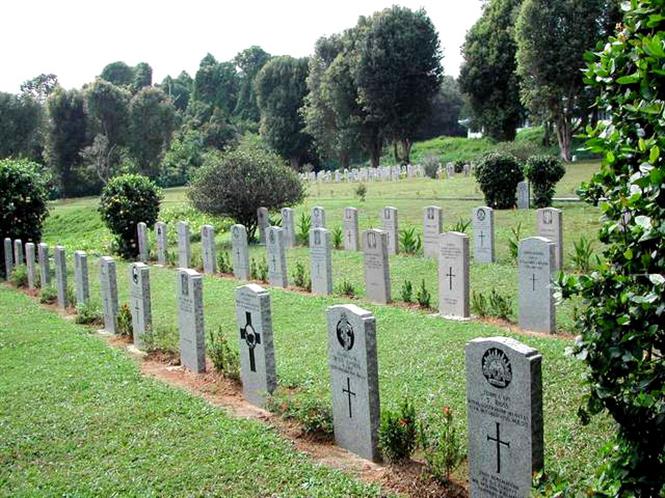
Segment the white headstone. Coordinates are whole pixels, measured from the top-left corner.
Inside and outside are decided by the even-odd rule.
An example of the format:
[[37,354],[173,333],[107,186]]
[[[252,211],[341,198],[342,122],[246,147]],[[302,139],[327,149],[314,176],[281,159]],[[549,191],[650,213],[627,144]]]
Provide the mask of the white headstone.
[[388,254],[397,254],[399,251],[399,238],[398,215],[398,210],[394,207],[384,207],[381,212],[381,217],[383,229],[388,235]]
[[249,257],[247,236],[247,232],[245,226],[240,224],[234,224],[231,228],[233,272],[235,277],[242,280],[249,280],[250,276],[249,271]]
[[519,326],[524,329],[551,333],[555,331],[555,310],[553,294],[552,277],[555,260],[555,244],[548,239],[541,237],[531,237],[520,241],[518,252],[519,294]]
[[296,238],[295,227],[294,210],[290,208],[284,208],[281,210],[282,222],[282,227],[285,231],[285,240],[287,248],[292,248],[296,246]]
[[51,281],[50,276],[50,268],[49,251],[48,244],[44,243],[39,243],[38,248],[38,256],[40,271],[40,284],[42,288],[48,287]]
[[31,242],[25,243],[26,261],[27,268],[28,288],[31,290],[35,289],[36,285],[36,263],[35,244]]
[[439,311],[442,316],[453,318],[469,318],[469,239],[467,235],[457,232],[447,232],[440,235],[439,276]]
[[149,261],[149,256],[150,250],[148,238],[147,233],[147,225],[143,222],[139,222],[137,225],[137,233],[138,243],[139,257],[139,261],[146,263]]
[[178,264],[179,268],[189,268],[191,260],[190,231],[188,223],[180,220],[177,224],[178,250]]
[[266,231],[270,223],[268,209],[265,207],[259,207],[257,211],[257,220],[259,236],[259,244],[265,244],[266,240]]
[[326,228],[325,209],[319,206],[314,206],[311,211],[311,228]]
[[187,369],[198,373],[205,372],[206,368],[205,357],[205,337],[203,303],[203,282],[201,274],[191,269],[179,268],[177,276],[178,318],[180,345],[181,364]]
[[89,301],[89,282],[88,269],[87,254],[83,251],[76,251],[74,254],[74,272],[76,299],[77,305],[87,304]]
[[309,242],[311,262],[311,290],[313,294],[327,295],[331,294],[333,290],[332,273],[332,253],[331,234],[329,230],[322,228],[310,229]]
[[389,265],[388,246],[388,234],[381,230],[371,229],[363,232],[364,268],[364,274],[367,299],[371,301],[384,304],[391,302],[391,285]]
[[217,265],[215,239],[215,231],[213,225],[203,225],[201,229],[201,240],[202,248],[203,268],[205,274],[215,274],[217,270]]
[[5,264],[5,270],[6,278],[8,281],[10,277],[13,270],[14,263],[12,242],[11,238],[5,238],[4,241],[4,247],[3,245]]
[[494,242],[494,216],[493,209],[485,206],[474,208],[472,215],[472,221],[474,244],[474,258],[477,263],[491,263],[495,261]]
[[152,329],[151,297],[149,273],[149,267],[142,263],[134,263],[129,266],[130,296],[130,307],[132,318],[133,341],[135,346],[140,350],[145,350],[145,334]]
[[67,294],[67,275],[66,254],[64,246],[56,246],[54,253],[55,272],[57,297],[57,306],[61,309],[66,309],[69,304]]
[[117,317],[119,309],[117,289],[116,268],[115,262],[112,257],[107,256],[100,258],[100,288],[102,299],[102,304],[104,323],[104,331],[115,334],[117,329]]
[[530,209],[530,187],[527,181],[522,181],[517,184],[516,192],[517,206],[518,209]]
[[428,257],[438,258],[439,250],[439,237],[443,230],[443,218],[442,209],[437,206],[428,206],[424,208],[424,219],[423,224],[424,232],[423,243],[424,255]]
[[167,232],[167,225],[162,222],[157,222],[155,225],[155,229],[157,252],[157,264],[164,266],[167,264],[167,249],[168,245]]
[[537,215],[538,235],[548,239],[554,243],[556,247],[555,252],[555,270],[561,270],[563,266],[563,230],[562,211],[555,208],[548,207],[537,210]]
[[19,238],[14,241],[14,263],[16,266],[23,265],[24,263],[23,242]]
[[268,280],[271,285],[288,288],[288,280],[285,243],[284,238],[284,232],[283,228],[271,226],[267,228],[267,240],[266,244],[268,263]]
[[345,207],[344,212],[343,228],[344,230],[344,249],[347,251],[358,251],[360,246],[359,239],[358,210],[353,207]]

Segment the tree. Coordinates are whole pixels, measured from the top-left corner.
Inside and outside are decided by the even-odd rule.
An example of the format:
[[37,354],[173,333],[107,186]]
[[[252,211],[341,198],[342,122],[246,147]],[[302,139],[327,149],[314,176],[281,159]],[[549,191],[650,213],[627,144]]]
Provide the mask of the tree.
[[554,124],[562,159],[569,162],[571,158],[571,144],[573,135],[588,119],[590,112],[586,105],[582,70],[584,66],[583,54],[594,46],[606,33],[610,9],[607,0],[587,0],[580,2],[565,0],[524,0],[516,23],[517,59],[517,71],[521,78],[522,100],[530,112]]
[[131,95],[128,91],[109,82],[99,78],[86,88],[87,107],[92,128],[96,134],[104,134],[108,139],[111,146],[125,146],[128,141],[129,115],[129,103]]
[[257,101],[261,115],[260,132],[266,143],[283,157],[289,160],[292,166],[297,167],[301,166],[308,152],[311,141],[311,137],[304,130],[305,126],[302,115],[299,111],[303,105],[305,96],[307,92],[306,79],[308,71],[308,62],[307,58],[296,59],[289,56],[280,56],[272,59],[264,65],[257,76],[255,86]]
[[132,85],[132,90],[134,93],[140,90],[145,87],[148,87],[152,85],[152,69],[150,65],[144,62],[140,62],[133,69],[134,75]]
[[40,104],[29,95],[16,95],[0,92],[0,157],[17,157],[22,156],[37,160],[41,155],[41,139],[40,126],[42,122],[42,109]]
[[[406,8],[395,6],[377,13],[372,17],[357,48],[357,64],[354,69],[361,104],[367,115],[367,120],[376,123],[382,131],[383,135],[401,145],[401,161],[409,163],[412,140],[422,122],[429,116],[432,100],[439,90],[443,73],[438,35],[431,21],[424,10],[412,11]],[[378,157],[372,154],[372,165],[378,165]]]
[[524,116],[524,109],[520,101],[520,89],[515,56],[517,49],[514,32],[514,26],[522,0],[489,0],[484,6],[482,15],[467,33],[463,49],[464,62],[460,70],[459,84],[463,92],[467,95],[475,124],[484,130],[486,135],[498,141],[511,141],[515,138],[516,130]]
[[450,76],[444,76],[439,92],[434,98],[432,103],[431,116],[421,124],[414,136],[414,140],[426,140],[440,136],[466,136],[466,130],[459,122],[464,104],[464,98],[460,90],[457,80]]
[[201,62],[194,80],[193,92],[192,99],[211,105],[220,109],[228,116],[235,108],[237,99],[238,85],[238,77],[233,63],[229,62],[218,63],[211,54],[207,54]]
[[135,77],[134,68],[121,61],[117,61],[109,64],[104,67],[100,75],[100,78],[114,85],[129,88],[133,84]]
[[239,89],[237,102],[233,114],[242,120],[252,121],[258,123],[260,119],[260,112],[256,100],[256,94],[254,89],[254,85],[257,74],[261,69],[270,59],[271,55],[258,46],[252,46],[236,54],[233,61],[239,69]]
[[193,80],[189,74],[185,71],[182,71],[175,80],[169,76],[165,77],[160,86],[165,93],[170,97],[177,110],[183,111],[187,108],[193,88]]
[[47,98],[59,85],[58,80],[56,75],[51,73],[47,74],[42,73],[34,78],[27,80],[21,84],[20,89],[23,95],[28,95],[33,99],[41,104],[44,104]]
[[172,134],[176,127],[175,108],[169,98],[161,89],[154,87],[144,87],[132,99],[129,106],[130,139],[129,143],[131,153],[136,161],[140,173],[154,180],[159,174],[161,157],[170,144]]

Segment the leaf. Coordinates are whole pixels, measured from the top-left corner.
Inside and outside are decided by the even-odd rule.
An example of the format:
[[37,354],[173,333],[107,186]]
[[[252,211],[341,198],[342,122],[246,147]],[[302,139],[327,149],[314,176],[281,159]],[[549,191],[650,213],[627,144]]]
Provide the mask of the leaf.
[[622,85],[633,84],[639,81],[640,81],[640,77],[638,73],[632,73],[634,74],[623,76],[621,77],[616,80],[617,83]]
[[661,285],[665,284],[665,278],[663,275],[659,274],[649,274],[649,280],[655,285]]
[[654,145],[651,149],[649,159],[650,157],[650,162],[653,164],[657,161],[660,155],[660,150],[658,146]]

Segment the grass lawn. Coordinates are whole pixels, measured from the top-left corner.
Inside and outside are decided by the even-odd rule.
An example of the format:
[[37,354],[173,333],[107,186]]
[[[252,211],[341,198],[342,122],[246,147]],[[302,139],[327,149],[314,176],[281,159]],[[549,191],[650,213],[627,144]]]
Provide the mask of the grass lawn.
[[231,418],[222,410],[186,393],[141,376],[135,363],[121,352],[107,347],[103,341],[52,312],[42,309],[30,298],[0,285],[0,359],[0,496],[232,496],[236,497],[275,496],[379,496],[378,488],[362,484],[339,472],[312,463],[262,423]]

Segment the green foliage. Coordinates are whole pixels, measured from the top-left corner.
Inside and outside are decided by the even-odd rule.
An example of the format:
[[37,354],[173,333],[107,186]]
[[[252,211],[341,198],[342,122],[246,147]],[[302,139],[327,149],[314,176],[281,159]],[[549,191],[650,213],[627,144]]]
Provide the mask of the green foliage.
[[265,283],[269,282],[268,281],[268,265],[265,256],[255,265],[255,278]]
[[253,238],[257,227],[257,209],[262,206],[272,210],[300,203],[304,196],[304,188],[298,176],[291,168],[287,167],[279,157],[252,143],[244,142],[238,147],[223,153],[207,155],[203,166],[196,173],[187,195],[197,209],[205,213],[229,217],[247,228],[249,239]]
[[57,299],[57,291],[55,287],[51,285],[42,288],[40,292],[40,304],[54,304]]
[[348,281],[347,279],[343,279],[343,280],[340,284],[338,289],[338,293],[343,296],[349,297],[351,298],[356,296],[356,290],[352,282]]
[[428,310],[431,306],[431,295],[430,291],[426,288],[425,279],[422,279],[421,285],[416,293],[416,300],[420,307]]
[[497,153],[490,153],[483,157],[476,165],[474,173],[479,185],[480,189],[484,194],[486,205],[496,209],[509,209],[515,207],[517,184],[524,179],[522,170],[516,158],[510,155],[506,155]]
[[513,312],[513,302],[510,296],[502,294],[493,287],[488,297],[480,292],[473,291],[471,298],[471,309],[473,313],[482,318],[489,316],[505,320],[510,320]]
[[[578,241],[574,241],[574,251],[570,254],[570,258],[575,268],[582,273],[587,273],[592,270],[594,266],[592,260],[594,254],[591,241],[586,236],[582,235]],[[596,264],[599,265],[600,263],[598,256],[596,256]]]
[[143,340],[147,352],[159,352],[171,355],[174,362],[179,361],[180,352],[179,337],[179,333],[177,325],[155,325],[144,333]]
[[25,81],[21,84],[20,89],[22,95],[30,97],[40,104],[44,104],[47,98],[59,85],[58,79],[56,75],[51,73],[47,74],[43,73],[33,78]]
[[342,227],[339,226],[332,229],[332,244],[335,249],[342,249],[344,241],[344,236]]
[[483,293],[473,290],[471,294],[471,312],[475,315],[481,318],[484,318],[490,315],[488,301],[487,297]]
[[421,420],[419,424],[418,439],[424,455],[427,469],[434,479],[444,484],[449,483],[451,474],[462,462],[465,456],[463,437],[453,419],[452,408],[445,406],[439,415]]
[[628,4],[620,32],[594,54],[588,54],[585,82],[601,90],[598,105],[611,113],[611,122],[588,129],[590,150],[604,154],[601,168],[590,183],[582,186],[579,193],[588,202],[599,205],[605,219],[598,238],[604,245],[603,258],[606,262],[590,275],[561,277],[563,295],[579,294],[585,301],[578,325],[581,335],[573,352],[588,365],[588,394],[582,415],[587,422],[590,416],[607,410],[617,423],[616,441],[609,449],[599,483],[600,490],[608,494],[626,496],[657,496],[665,490],[665,406],[663,402],[665,390],[665,329],[662,325],[665,320],[665,254],[663,186],[665,179],[665,126],[662,117],[665,88],[662,83],[662,68],[665,63],[663,2],[659,0],[634,0]]
[[410,459],[417,445],[417,430],[416,411],[414,406],[408,398],[403,400],[399,411],[395,411],[385,410],[382,414],[378,434],[378,441],[381,452],[385,459],[392,463],[398,463]]
[[312,225],[311,219],[311,215],[304,212],[302,212],[299,218],[297,226],[297,237],[301,244],[305,246],[309,246],[309,233],[311,229]]
[[417,232],[416,227],[411,227],[400,230],[399,235],[399,240],[402,250],[407,254],[415,255],[419,253],[422,247],[422,239],[421,235]]
[[43,118],[43,112],[38,101],[27,95],[16,95],[0,92],[0,114],[2,118],[0,125],[0,158],[11,157],[27,157],[38,161],[41,151],[40,140],[41,122]]
[[295,267],[293,274],[293,282],[296,287],[303,289],[307,289],[307,277],[305,267],[301,261],[297,261]]
[[228,251],[219,251],[217,258],[217,264],[219,272],[225,274],[229,274],[233,273],[233,269],[231,259]]
[[519,244],[521,240],[522,236],[522,223],[519,221],[516,227],[511,227],[511,234],[508,241],[509,245],[510,253],[512,259],[517,261],[519,249]]
[[76,305],[76,312],[75,323],[86,325],[101,325],[103,322],[103,315],[101,309],[96,305],[90,302]]
[[129,174],[113,178],[104,188],[100,201],[99,211],[105,224],[114,235],[117,250],[120,255],[127,258],[134,258],[138,255],[137,224],[144,221],[151,228],[158,218],[162,196],[161,190],[150,180],[144,176]]
[[429,155],[424,158],[422,164],[426,176],[433,179],[437,179],[437,173],[441,164],[437,157],[433,155]]
[[269,61],[272,56],[259,46],[252,46],[236,54],[233,61],[240,70],[240,83],[237,102],[234,113],[239,119],[258,123],[260,118],[260,112],[256,100],[256,95],[254,84],[257,75],[265,63]]
[[170,76],[166,76],[160,85],[159,85],[162,89],[171,99],[174,105],[178,111],[183,111],[187,108],[193,88],[193,80],[189,74],[185,71],[182,71],[175,79]]
[[534,156],[527,159],[524,169],[524,173],[533,188],[533,197],[534,203],[537,208],[542,208],[551,206],[555,185],[565,174],[565,168],[560,160],[554,157],[548,156]]
[[452,230],[453,231],[461,233],[466,233],[466,232],[469,227],[471,223],[471,220],[466,220],[466,221],[460,218],[457,222],[453,225]]
[[406,303],[410,303],[413,302],[413,286],[411,280],[406,280],[403,284],[400,292],[402,300]]
[[204,149],[203,136],[199,131],[193,130],[183,130],[182,132],[175,135],[168,149],[165,153],[161,165],[161,172],[158,180],[158,184],[164,187],[179,186],[184,185],[189,181],[195,170],[199,168],[203,163],[204,157]]
[[426,140],[434,137],[443,136],[449,136],[462,137],[467,135],[467,130],[459,123],[463,109],[465,105],[465,97],[462,92],[456,78],[444,74],[439,92],[434,97],[431,108],[431,116],[421,124],[414,138],[418,140]]
[[9,280],[14,287],[21,288],[26,288],[28,285],[28,275],[27,266],[24,264],[20,264],[13,267]]
[[123,86],[129,88],[133,82],[135,78],[134,68],[133,68],[122,61],[116,61],[105,66],[100,74],[100,78],[114,85]]
[[91,130],[95,135],[100,134],[107,138],[111,147],[121,147],[127,145],[129,137],[129,104],[131,95],[129,91],[102,79],[98,79],[86,88],[85,93],[87,103],[88,119]]
[[301,424],[303,432],[308,435],[315,435],[328,440],[333,433],[333,425],[332,410],[330,404],[322,400],[318,397],[314,395],[296,390],[290,392],[283,388],[279,388],[266,400],[266,409],[272,412],[280,415],[287,420],[295,420]]
[[229,344],[229,341],[221,326],[219,326],[217,332],[210,330],[208,336],[208,342],[207,349],[211,360],[216,371],[229,379],[236,381],[240,381],[240,362],[238,352],[232,349]]
[[[13,240],[19,239],[25,242],[39,242],[41,239],[43,223],[48,214],[47,203],[48,196],[46,186],[45,175],[38,164],[23,160],[0,159],[0,234]],[[0,250],[4,259],[4,245]],[[4,275],[4,263],[0,271]]]
[[133,337],[132,317],[130,308],[128,304],[124,303],[120,306],[118,311],[117,318],[117,327],[116,334],[122,336]]
[[365,202],[367,193],[367,188],[365,184],[364,183],[360,183],[356,188],[354,192],[356,196],[357,197],[358,197],[360,202]]
[[211,108],[216,109],[225,116],[229,116],[236,106],[239,81],[235,66],[232,62],[218,62],[209,52],[201,61],[197,72],[194,79],[192,99],[199,102],[209,105]]

